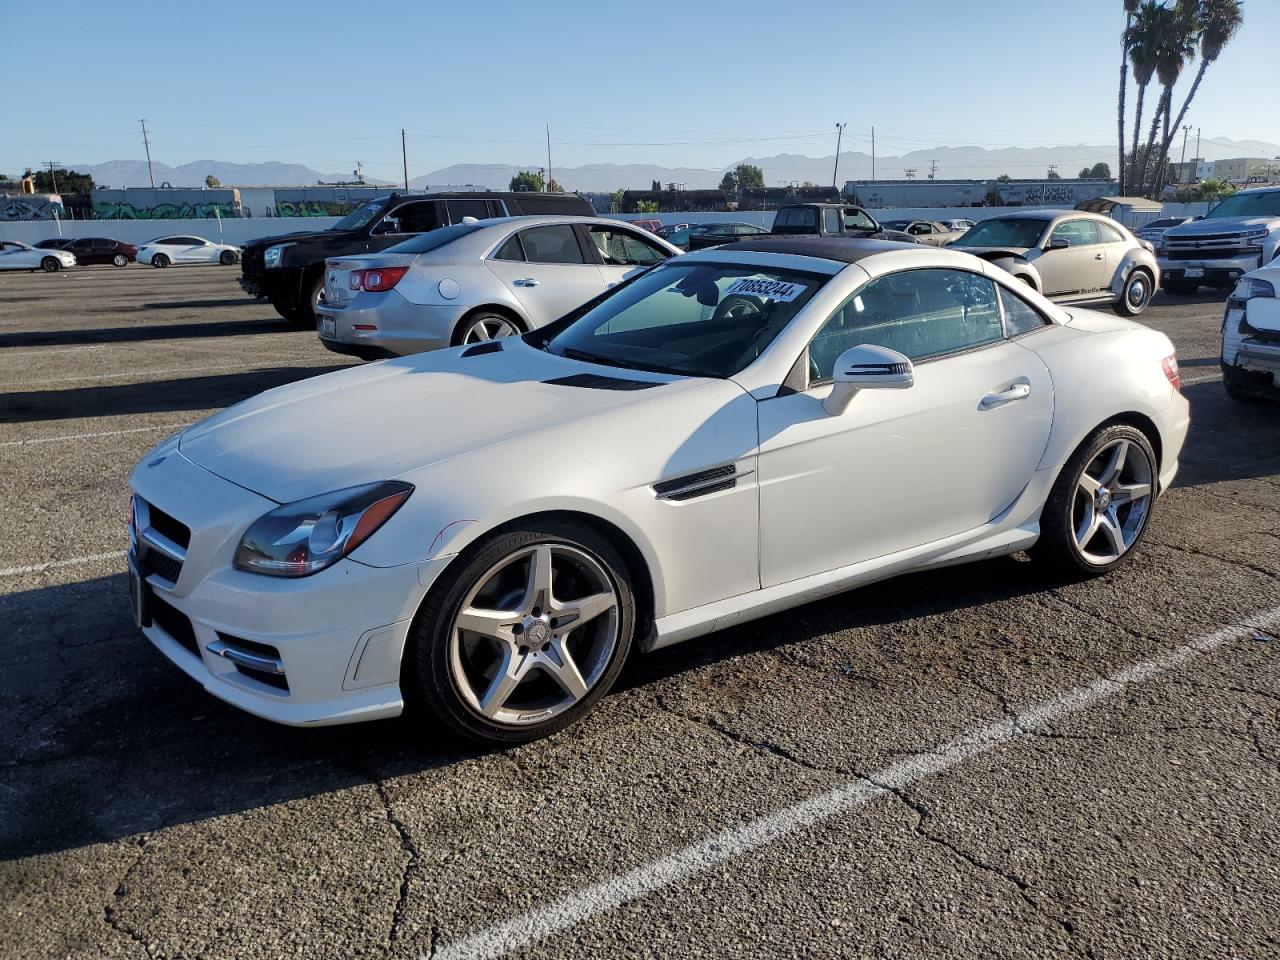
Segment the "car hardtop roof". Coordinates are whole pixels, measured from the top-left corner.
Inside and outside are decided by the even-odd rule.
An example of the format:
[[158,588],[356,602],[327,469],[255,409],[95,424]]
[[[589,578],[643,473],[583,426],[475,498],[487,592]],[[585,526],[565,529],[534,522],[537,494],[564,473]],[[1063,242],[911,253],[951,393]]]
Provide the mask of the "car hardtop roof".
[[576,192],[564,192],[560,193],[541,191],[446,191],[442,192],[418,193],[400,193],[396,192],[371,198],[366,203],[396,200],[441,199],[483,199],[497,197],[515,197],[519,198],[530,197],[562,199],[572,197],[582,197]]
[[842,208],[849,207],[853,207],[866,210],[862,205],[855,202],[813,201],[803,201],[783,205],[778,209],[784,209],[798,207],[837,207]]
[[[820,238],[804,235],[795,235],[746,240],[720,246],[716,250],[725,253],[770,253],[814,258],[845,264],[851,264],[873,255],[903,250],[922,251],[921,245],[896,241],[837,237]],[[936,253],[936,248],[926,248],[931,252]]]

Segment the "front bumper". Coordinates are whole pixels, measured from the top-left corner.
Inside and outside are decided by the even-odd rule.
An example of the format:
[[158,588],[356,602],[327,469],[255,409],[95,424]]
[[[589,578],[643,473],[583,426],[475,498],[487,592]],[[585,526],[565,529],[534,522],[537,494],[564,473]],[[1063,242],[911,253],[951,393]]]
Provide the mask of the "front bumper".
[[[233,569],[234,550],[247,525],[275,504],[220,478],[185,459],[171,441],[151,453],[135,470],[129,485],[142,500],[190,528],[190,542],[174,580],[151,568],[144,578],[151,618],[142,628],[144,635],[167,657],[214,696],[259,717],[291,725],[324,725],[395,716],[404,708],[399,682],[401,657],[417,606],[448,558],[386,568],[372,567],[348,558],[313,576],[297,579],[274,578]],[[278,671],[252,669],[253,655],[276,664]],[[130,560],[137,565],[137,542],[146,538],[138,531]]]
[[[1163,279],[1176,282],[1193,281],[1207,285],[1218,285],[1233,284],[1244,274],[1256,269],[1260,266],[1261,256],[1256,254],[1226,258],[1220,258],[1209,255],[1200,259],[1170,259],[1166,251],[1161,251],[1157,259],[1158,265]],[[1200,277],[1186,278],[1187,269],[1204,271]]]
[[359,294],[347,304],[321,303],[317,309],[317,333],[325,347],[336,352],[375,357],[404,356],[450,346],[454,327],[465,308],[452,306],[444,307],[411,303],[394,289],[385,293]]

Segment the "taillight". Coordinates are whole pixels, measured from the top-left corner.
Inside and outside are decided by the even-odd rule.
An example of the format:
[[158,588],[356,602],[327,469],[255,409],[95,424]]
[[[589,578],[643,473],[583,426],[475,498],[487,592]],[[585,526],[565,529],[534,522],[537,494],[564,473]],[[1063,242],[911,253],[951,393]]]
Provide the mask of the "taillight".
[[1163,359],[1162,366],[1165,375],[1175,390],[1181,392],[1181,385],[1179,369],[1176,354],[1172,354]]
[[363,290],[367,292],[385,292],[393,289],[409,268],[406,266],[378,268],[362,270],[355,270],[350,273],[348,282],[350,290]]

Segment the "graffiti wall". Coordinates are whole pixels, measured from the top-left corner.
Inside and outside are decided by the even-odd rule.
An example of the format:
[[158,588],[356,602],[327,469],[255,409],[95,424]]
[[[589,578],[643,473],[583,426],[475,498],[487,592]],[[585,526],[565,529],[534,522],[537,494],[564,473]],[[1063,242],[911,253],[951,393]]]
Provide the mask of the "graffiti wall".
[[55,219],[64,219],[66,215],[61,197],[56,194],[2,194],[0,198],[0,220],[11,221],[51,221]]
[[127,201],[95,201],[93,202],[94,218],[100,220],[154,220],[232,218],[240,216],[238,204],[226,202],[179,203],[165,202],[152,205],[139,206]]

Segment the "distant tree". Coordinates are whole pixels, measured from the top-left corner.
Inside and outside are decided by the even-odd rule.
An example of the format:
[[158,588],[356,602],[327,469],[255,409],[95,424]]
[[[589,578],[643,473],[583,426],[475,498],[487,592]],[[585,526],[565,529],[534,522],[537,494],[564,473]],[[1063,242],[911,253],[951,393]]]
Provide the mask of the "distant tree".
[[218,178],[211,174],[206,176],[205,181],[205,186],[210,189],[220,188],[221,184]]
[[1003,173],[997,177],[997,182],[1010,182],[1012,178],[1009,174]]
[[93,176],[62,168],[57,168],[52,173],[47,170],[33,171],[29,168],[23,173],[23,178],[32,177],[36,193],[87,193],[94,188]]
[[736,174],[732,171],[727,171],[722,178],[719,187],[725,194],[732,195],[736,195],[738,191],[738,184]]
[[1062,176],[1057,171],[1053,169],[1049,169],[1046,175],[1046,179],[1051,180],[1061,180]]
[[1003,199],[999,193],[994,190],[989,190],[984,197],[984,204],[988,206],[999,206],[1003,204]]
[[1197,200],[1217,201],[1237,191],[1235,187],[1227,181],[1219,179],[1209,178],[1200,182],[1195,191]]
[[662,192],[662,184],[660,180],[652,180],[651,183],[651,190],[654,192]]
[[1077,179],[1086,179],[1090,178],[1091,174],[1091,168],[1087,167],[1083,167],[1077,175]]
[[558,193],[562,193],[566,191],[564,189],[553,177],[545,188],[547,192]]
[[639,200],[635,205],[635,212],[640,213],[658,213],[660,209],[660,205],[657,201],[645,200]]
[[1111,179],[1112,175],[1109,165],[1105,162],[1098,162],[1089,170],[1088,177],[1094,179]]
[[764,188],[765,184],[763,171],[757,166],[745,163],[737,165],[734,171],[739,190]]

